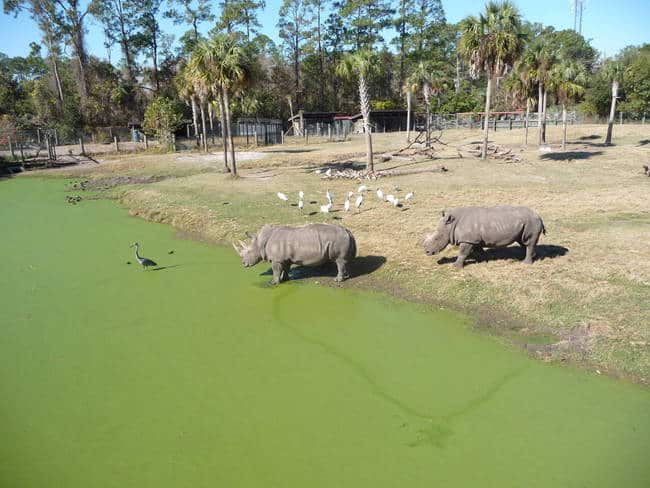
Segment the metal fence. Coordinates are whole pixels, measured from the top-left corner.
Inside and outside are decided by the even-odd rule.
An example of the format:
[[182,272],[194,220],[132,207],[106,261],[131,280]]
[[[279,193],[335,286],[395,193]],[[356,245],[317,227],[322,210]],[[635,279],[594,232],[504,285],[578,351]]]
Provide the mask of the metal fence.
[[[279,144],[283,144],[283,135],[282,122],[277,119],[245,118],[239,118],[232,124],[233,138],[236,146],[262,146]],[[187,144],[201,146],[203,135],[200,126],[195,128],[192,123],[187,123],[177,136],[177,141]],[[212,121],[212,123],[206,123],[206,130],[208,145],[218,146],[222,144],[222,140],[223,132],[219,121]]]

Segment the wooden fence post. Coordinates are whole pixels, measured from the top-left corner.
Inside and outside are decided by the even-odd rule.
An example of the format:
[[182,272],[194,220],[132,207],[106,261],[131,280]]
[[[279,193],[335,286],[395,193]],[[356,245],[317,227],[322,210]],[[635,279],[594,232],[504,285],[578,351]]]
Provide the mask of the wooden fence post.
[[11,153],[12,159],[13,160],[17,159],[16,158],[13,145],[12,146],[12,141],[11,137],[8,137],[9,148]]
[[113,139],[116,153],[117,152],[119,152],[119,148],[117,136],[113,136]]
[[143,136],[145,149],[148,149],[148,139],[146,133],[144,133]]
[[55,146],[57,146],[59,145],[58,134],[57,129],[54,129],[54,136],[55,142]]
[[494,132],[495,131],[497,130],[497,118],[495,115],[493,125]]
[[79,142],[81,150],[81,155],[84,155],[85,157],[85,149],[83,140],[83,136],[79,138]]
[[37,141],[40,147],[41,142],[40,131],[40,130],[41,129],[37,128]]

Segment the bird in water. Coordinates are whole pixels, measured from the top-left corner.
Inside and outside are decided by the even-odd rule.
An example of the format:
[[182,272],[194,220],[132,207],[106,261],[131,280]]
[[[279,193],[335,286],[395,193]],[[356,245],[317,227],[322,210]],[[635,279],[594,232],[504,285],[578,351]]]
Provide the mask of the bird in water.
[[129,247],[135,247],[135,255],[136,259],[142,266],[145,269],[152,266],[157,266],[157,263],[150,259],[143,257],[140,256],[138,250],[139,252],[139,243],[136,242]]

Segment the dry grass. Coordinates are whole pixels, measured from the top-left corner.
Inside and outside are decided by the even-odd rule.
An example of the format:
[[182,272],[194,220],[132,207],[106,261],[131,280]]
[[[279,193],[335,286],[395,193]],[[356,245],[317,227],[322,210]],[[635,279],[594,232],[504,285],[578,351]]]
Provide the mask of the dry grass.
[[[385,256],[386,264],[374,273],[352,279],[344,285],[379,288],[404,297],[459,308],[482,317],[479,322],[546,358],[575,361],[648,383],[650,378],[650,179],[643,175],[640,165],[650,163],[650,146],[641,143],[650,138],[650,126],[615,127],[615,147],[601,147],[604,126],[569,127],[570,142],[565,153],[559,148],[560,127],[549,127],[552,152],[538,152],[535,130],[531,130],[528,149],[522,147],[523,132],[519,130],[491,133],[494,142],[513,148],[526,162],[515,164],[478,160],[468,155],[460,159],[454,146],[480,140],[480,131],[457,130],[445,132],[436,163],[445,165],[450,172],[384,178],[367,183],[373,190],[378,186],[399,196],[415,190],[414,204],[395,209],[368,193],[361,214],[338,212],[326,217],[319,214],[300,216],[296,208],[281,202],[275,195],[279,190],[293,196],[301,189],[306,192],[307,211],[316,212],[328,187],[341,204],[347,191],[356,189],[358,182],[347,180],[323,180],[312,169],[329,162],[363,162],[364,145],[361,136],[343,143],[290,141],[285,145],[259,149],[263,158],[240,162],[242,178],[234,181],[222,172],[216,157],[177,155],[124,157],[105,164],[68,170],[63,174],[99,177],[118,174],[166,176],[166,180],[146,185],[123,186],[112,190],[134,214],[171,225],[213,241],[227,241],[266,223],[294,223],[329,220],[349,227],[356,236],[360,255]],[[441,209],[460,205],[522,204],[535,209],[544,219],[548,234],[542,238],[541,259],[529,267],[518,261],[519,250],[495,252],[490,260],[469,264],[460,272],[447,263],[458,251],[450,247],[435,258],[426,257],[419,246],[422,234],[435,228]],[[374,143],[377,153],[401,147],[405,134],[375,134]],[[382,169],[405,164],[389,161],[378,166]]]

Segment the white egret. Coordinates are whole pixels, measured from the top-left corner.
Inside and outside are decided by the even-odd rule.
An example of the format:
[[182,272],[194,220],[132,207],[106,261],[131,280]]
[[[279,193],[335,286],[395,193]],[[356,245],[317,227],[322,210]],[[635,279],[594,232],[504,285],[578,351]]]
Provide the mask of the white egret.
[[320,174],[322,171],[321,169],[317,169],[313,172],[316,174]]
[[394,195],[390,194],[389,193],[386,197],[386,201],[392,204],[395,199]]
[[407,201],[411,200],[414,196],[414,192],[410,192],[405,196],[404,200]]
[[398,198],[394,198],[392,202],[394,207],[398,207],[399,205],[399,200]]
[[347,197],[348,199],[352,197],[354,194],[354,192],[350,191],[349,191],[347,195]]
[[364,200],[363,195],[359,195],[356,200],[355,205],[357,212],[358,212]]
[[288,199],[287,195],[281,192],[278,192],[277,195],[279,199],[286,202]]
[[330,192],[328,188],[326,192],[326,197],[328,200],[329,204],[332,204],[333,202],[332,198],[333,196],[331,192]]
[[345,200],[344,207],[345,212],[349,212],[350,206],[350,202],[349,197]]
[[384,196],[383,192],[381,188],[378,188],[376,192],[377,197],[382,201],[384,201]]
[[330,203],[328,203],[328,204],[320,206],[320,210],[321,212],[326,214],[329,213],[330,209],[332,208],[332,204]]
[[332,172],[331,168],[328,168],[326,172],[325,173],[326,176],[329,177],[331,176],[331,170]]
[[303,212],[304,204],[303,200],[301,198],[298,203],[298,207],[301,214]]
[[304,199],[304,193],[301,189],[301,191],[299,191],[298,196],[299,194],[299,199],[302,200]]
[[357,192],[359,193],[363,193],[367,191],[368,189],[369,188],[365,185],[361,185],[360,187],[359,185]]

